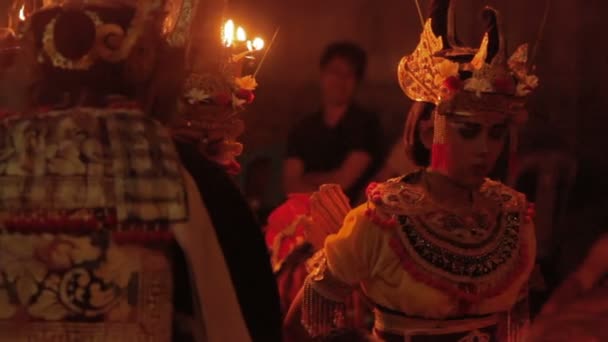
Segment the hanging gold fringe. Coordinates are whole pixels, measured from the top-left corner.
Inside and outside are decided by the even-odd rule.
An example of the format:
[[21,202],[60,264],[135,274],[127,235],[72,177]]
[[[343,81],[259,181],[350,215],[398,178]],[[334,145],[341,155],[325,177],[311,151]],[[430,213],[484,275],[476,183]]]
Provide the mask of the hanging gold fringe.
[[308,332],[310,336],[315,337],[326,334],[333,330],[344,326],[345,314],[346,308],[344,302],[329,299],[317,291],[314,286],[315,281],[308,277],[304,286],[304,295],[302,307],[302,323]]

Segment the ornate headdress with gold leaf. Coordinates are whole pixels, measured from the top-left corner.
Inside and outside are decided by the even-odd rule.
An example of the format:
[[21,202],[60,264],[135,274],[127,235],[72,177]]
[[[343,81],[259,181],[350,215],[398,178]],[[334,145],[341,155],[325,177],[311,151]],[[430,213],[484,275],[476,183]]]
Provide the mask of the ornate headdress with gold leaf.
[[448,1],[436,1],[433,13],[426,23],[419,43],[415,51],[401,60],[398,69],[399,82],[406,95],[415,101],[422,101],[437,104],[441,113],[468,115],[481,111],[493,111],[517,114],[523,109],[523,100],[538,84],[538,77],[529,74],[527,61],[527,44],[520,46],[508,60],[505,58],[504,39],[500,32],[499,14],[493,8],[485,7],[483,14],[487,21],[487,30],[478,50],[457,45],[452,25],[453,5]]
[[[131,52],[136,43],[144,34],[146,27],[154,27],[170,46],[184,46],[190,31],[190,26],[198,0],[52,0],[43,2],[43,7],[30,9],[27,18],[22,18],[26,27],[34,26],[34,31],[41,31],[41,50],[37,60],[43,64],[48,63],[54,67],[66,70],[87,70],[98,61],[113,63],[125,60]],[[70,48],[56,41],[63,35],[60,31],[69,31],[73,23],[78,23],[80,32],[72,32]],[[145,34],[153,34],[147,30]]]
[[[401,60],[398,67],[398,77],[400,85],[406,95],[414,101],[433,103],[437,106],[435,121],[435,129],[432,164],[435,169],[445,167],[446,158],[444,145],[445,116],[450,115],[472,116],[487,113],[502,113],[509,117],[513,123],[523,123],[527,118],[527,113],[524,107],[526,97],[538,86],[538,78],[530,73],[527,44],[520,46],[510,58],[506,59],[505,42],[500,29],[500,18],[497,11],[489,7],[484,8],[483,16],[487,23],[486,32],[478,49],[460,46],[456,37],[453,22],[454,12],[453,3],[449,0],[435,0],[433,4],[431,15],[424,26],[420,41],[414,52]],[[514,152],[516,136],[513,129],[511,136],[511,148]]]

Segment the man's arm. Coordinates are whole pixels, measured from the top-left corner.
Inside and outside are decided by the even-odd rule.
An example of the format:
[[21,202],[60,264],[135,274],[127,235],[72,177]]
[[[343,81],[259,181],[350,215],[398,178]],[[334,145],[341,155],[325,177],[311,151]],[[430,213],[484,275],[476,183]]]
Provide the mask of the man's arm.
[[337,169],[327,172],[304,173],[304,169],[302,161],[296,158],[290,158],[285,161],[284,166],[284,176],[283,181],[285,192],[289,193],[306,192],[316,192],[321,184],[338,184],[344,189],[351,187],[361,176],[365,171],[371,162],[371,157],[368,152],[360,151],[353,151],[347,157],[343,163]]
[[320,184],[338,184],[344,189],[348,189],[360,178],[371,163],[371,157],[369,153],[362,151],[352,151],[347,157],[340,167],[334,170],[327,172],[312,173],[306,174],[303,177],[306,183]]

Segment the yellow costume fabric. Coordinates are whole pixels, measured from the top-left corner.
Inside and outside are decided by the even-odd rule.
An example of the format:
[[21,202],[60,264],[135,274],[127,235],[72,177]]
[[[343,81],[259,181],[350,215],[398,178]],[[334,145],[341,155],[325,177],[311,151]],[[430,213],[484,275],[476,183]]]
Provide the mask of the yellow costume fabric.
[[[422,185],[409,183],[396,179],[370,189],[368,202],[350,212],[339,232],[327,238],[324,249],[316,260],[318,268],[307,281],[307,288],[337,303],[349,288],[360,285],[364,293],[372,302],[380,307],[412,317],[439,320],[508,312],[521,297],[534,264],[535,252],[534,224],[525,222],[526,202],[524,196],[499,183],[487,180],[475,197],[472,214],[463,216],[441,207],[429,197]],[[310,312],[304,314],[304,323],[312,330],[316,313]],[[329,319],[323,313],[319,319]],[[337,326],[339,320],[330,323]],[[345,285],[336,287],[336,282]]]

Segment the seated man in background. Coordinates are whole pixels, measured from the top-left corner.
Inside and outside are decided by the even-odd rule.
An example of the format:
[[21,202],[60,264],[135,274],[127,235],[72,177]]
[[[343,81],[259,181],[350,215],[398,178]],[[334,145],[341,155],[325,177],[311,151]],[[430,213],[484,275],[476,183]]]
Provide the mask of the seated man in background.
[[380,124],[376,115],[362,110],[354,102],[354,95],[364,75],[366,66],[366,53],[357,45],[346,42],[332,43],[327,47],[320,60],[321,76],[320,82],[322,101],[322,107],[318,112],[298,123],[289,134],[286,160],[284,164],[283,178],[284,192],[289,193],[310,193],[317,190],[321,184],[335,183],[342,186],[352,202],[364,188],[372,175],[378,162],[381,136]]

